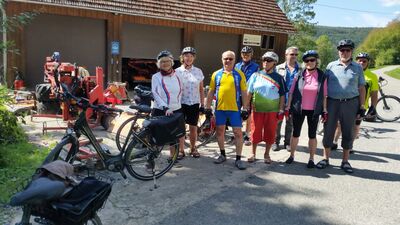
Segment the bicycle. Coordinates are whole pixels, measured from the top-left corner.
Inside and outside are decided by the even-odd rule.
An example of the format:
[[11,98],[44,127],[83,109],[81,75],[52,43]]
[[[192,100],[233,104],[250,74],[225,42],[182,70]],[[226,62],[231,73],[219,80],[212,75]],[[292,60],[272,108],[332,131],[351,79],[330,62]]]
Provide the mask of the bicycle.
[[[208,118],[207,117],[206,115],[201,113],[199,116],[198,124],[197,129],[197,140],[195,145],[197,148],[200,147],[204,146],[210,142],[210,141],[216,137],[216,125],[215,118],[216,117],[212,116]],[[189,131],[189,125],[186,125],[186,130],[185,145],[186,147],[190,147]]]
[[379,77],[379,92],[381,96],[378,100],[377,103],[376,108],[377,114],[377,118],[385,122],[392,122],[396,121],[400,119],[400,98],[396,96],[392,95],[386,95],[383,91],[382,87],[386,86],[388,83],[388,81],[382,77]]
[[102,105],[93,105],[89,103],[87,99],[77,97],[68,92],[66,86],[61,84],[63,91],[62,96],[67,100],[73,100],[82,110],[74,124],[69,126],[66,131],[66,135],[62,139],[53,149],[46,158],[44,162],[50,162],[59,159],[68,162],[78,168],[85,162],[79,163],[79,144],[78,140],[82,134],[87,137],[89,142],[97,153],[97,157],[89,160],[102,164],[101,166],[112,172],[119,172],[125,180],[127,177],[124,171],[125,167],[129,174],[137,179],[146,181],[153,180],[156,188],[156,179],[160,177],[170,170],[174,164],[178,155],[178,151],[174,151],[174,155],[170,156],[170,150],[164,146],[173,146],[178,150],[179,140],[178,136],[172,140],[162,144],[156,143],[153,130],[153,124],[158,121],[165,121],[169,122],[177,120],[173,117],[155,117],[147,120],[143,127],[136,132],[132,132],[132,137],[129,142],[117,154],[113,154],[108,150],[102,148],[89,126],[86,116],[86,110],[89,108],[99,111],[122,113],[122,110],[112,108]]

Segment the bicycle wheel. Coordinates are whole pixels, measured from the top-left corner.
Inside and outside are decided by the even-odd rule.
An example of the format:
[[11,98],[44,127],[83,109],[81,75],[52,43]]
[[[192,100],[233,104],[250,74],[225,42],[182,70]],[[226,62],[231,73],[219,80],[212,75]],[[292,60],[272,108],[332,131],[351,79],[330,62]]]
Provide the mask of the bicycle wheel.
[[[215,136],[215,126],[211,125],[211,127],[205,127],[204,124],[205,119],[206,121],[206,116],[203,114],[202,113],[199,117],[197,128],[197,140],[195,144],[196,147],[200,147],[205,145],[211,141]],[[190,147],[189,129],[189,125],[186,125],[186,129],[185,144],[186,147]],[[212,121],[214,118],[215,117],[212,117]]]
[[94,217],[85,223],[85,225],[102,225],[102,223],[97,213],[95,213]]
[[377,113],[377,118],[385,122],[390,122],[397,121],[400,117],[400,98],[391,95],[387,95],[380,98],[379,99],[377,103],[376,109]]
[[137,116],[133,116],[122,123],[118,129],[116,133],[116,135],[115,139],[118,150],[121,151],[125,145],[125,147],[130,142],[131,134],[132,131],[135,132],[137,131],[139,127],[137,123]]
[[67,137],[67,138],[62,139],[60,143],[59,143],[52,149],[43,162],[43,164],[46,164],[53,161],[60,160],[73,164],[75,157],[77,153],[77,148],[71,139]]
[[[147,181],[153,179],[153,173],[156,178],[160,177],[170,170],[176,160],[178,153],[179,143],[178,139],[171,147],[175,148],[174,154],[170,156],[170,145],[158,146],[152,146],[153,149],[150,149],[145,146],[135,138],[129,144],[126,151],[124,159],[126,167],[130,175],[140,180]],[[143,135],[139,135],[140,138],[144,138]]]

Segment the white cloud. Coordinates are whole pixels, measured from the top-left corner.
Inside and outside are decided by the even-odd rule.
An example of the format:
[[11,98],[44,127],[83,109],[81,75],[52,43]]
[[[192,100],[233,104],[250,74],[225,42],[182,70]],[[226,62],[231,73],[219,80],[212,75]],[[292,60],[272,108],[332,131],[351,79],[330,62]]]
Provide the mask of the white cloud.
[[382,6],[388,7],[398,5],[400,5],[400,0],[380,0],[380,2],[384,5]]
[[380,16],[376,16],[372,14],[367,13],[363,13],[362,12],[361,17],[363,21],[363,27],[385,27],[392,19],[385,17]]

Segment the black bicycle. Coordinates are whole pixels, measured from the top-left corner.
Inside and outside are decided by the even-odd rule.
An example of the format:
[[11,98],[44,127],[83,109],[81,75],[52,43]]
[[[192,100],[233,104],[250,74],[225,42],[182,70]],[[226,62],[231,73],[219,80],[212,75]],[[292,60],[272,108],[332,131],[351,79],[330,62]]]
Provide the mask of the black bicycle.
[[382,87],[386,86],[389,82],[387,80],[381,77],[379,77],[379,92],[381,96],[378,100],[376,108],[377,114],[377,118],[385,122],[392,122],[397,121],[400,117],[400,98],[396,96],[392,95],[387,95],[383,93]]
[[[174,129],[175,132],[169,132],[169,139],[165,140],[165,136],[160,138],[164,141],[158,141],[160,137],[155,137],[158,129],[171,129],[169,126],[179,127],[177,121],[182,121],[178,115],[166,117],[168,116],[150,118],[145,121],[143,127],[131,133],[131,139],[116,153],[112,153],[107,149],[103,148],[97,140],[89,126],[86,116],[86,111],[89,107],[96,111],[111,113],[109,112],[119,113],[123,110],[111,108],[103,105],[96,105],[90,104],[88,100],[84,98],[79,98],[69,93],[66,86],[62,86],[63,91],[62,95],[65,100],[73,100],[82,110],[74,124],[66,129],[66,134],[62,139],[49,154],[45,161],[49,162],[60,159],[70,163],[76,167],[85,166],[85,160],[79,160],[80,149],[78,140],[82,134],[87,137],[88,141],[97,154],[96,156],[89,159],[95,162],[95,164],[113,172],[120,172],[124,179],[126,176],[124,169],[126,168],[130,175],[140,180],[155,180],[163,175],[171,169],[178,155],[178,151],[174,151],[171,157],[170,148],[171,146],[178,150],[179,141],[179,137],[183,135],[179,133],[179,130]],[[159,124],[160,120],[165,124]]]

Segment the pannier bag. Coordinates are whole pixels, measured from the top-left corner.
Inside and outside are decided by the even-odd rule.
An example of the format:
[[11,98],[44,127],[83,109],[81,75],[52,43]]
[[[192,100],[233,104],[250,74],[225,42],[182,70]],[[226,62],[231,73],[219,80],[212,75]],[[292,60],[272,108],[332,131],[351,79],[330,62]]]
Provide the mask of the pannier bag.
[[86,177],[76,186],[69,192],[61,198],[55,201],[39,206],[32,206],[32,215],[45,217],[53,221],[58,225],[80,225],[85,223],[90,219],[92,219],[97,211],[103,206],[111,191],[112,185],[106,182],[100,181],[93,177]]
[[179,138],[185,136],[185,122],[184,117],[182,113],[175,113],[170,116],[163,116],[153,117],[145,120],[144,124],[142,125],[150,130],[151,138],[151,142],[155,144],[160,146],[162,145],[175,143]]

